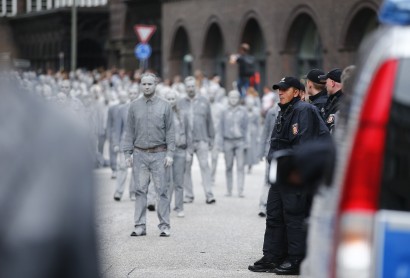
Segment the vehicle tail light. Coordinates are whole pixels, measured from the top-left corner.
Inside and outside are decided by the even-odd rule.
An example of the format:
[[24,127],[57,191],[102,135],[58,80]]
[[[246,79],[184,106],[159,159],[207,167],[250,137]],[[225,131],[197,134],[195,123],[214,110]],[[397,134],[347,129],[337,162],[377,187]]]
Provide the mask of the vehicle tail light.
[[371,264],[372,255],[371,248],[372,236],[373,214],[365,213],[344,213],[340,219],[339,243],[336,255],[336,268],[338,278],[349,278],[353,277],[358,278],[371,278],[369,275],[369,271]]
[[368,89],[362,110],[359,118],[357,132],[355,136],[342,189],[339,211],[337,242],[333,268],[336,277],[370,277],[371,257],[372,224],[373,214],[377,210],[383,166],[387,122],[388,122],[398,63],[398,60],[387,60],[377,71]]

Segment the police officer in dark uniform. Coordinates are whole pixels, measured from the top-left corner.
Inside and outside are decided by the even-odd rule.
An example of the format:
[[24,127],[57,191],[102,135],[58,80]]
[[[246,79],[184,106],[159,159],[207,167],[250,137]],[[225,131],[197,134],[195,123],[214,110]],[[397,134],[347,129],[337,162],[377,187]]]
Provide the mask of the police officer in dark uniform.
[[324,75],[320,75],[319,78],[321,80],[326,81],[326,88],[328,95],[328,99],[325,105],[321,110],[321,115],[331,133],[335,124],[336,120],[336,113],[340,110],[340,105],[344,96],[342,90],[341,78],[342,70],[338,68],[335,68]]
[[[307,212],[307,191],[303,185],[296,186],[283,180],[271,185],[268,197],[266,227],[263,248],[263,257],[247,268],[255,272],[273,272],[279,275],[293,275],[299,273],[300,264],[305,255],[306,231],[304,223]],[[294,77],[285,77],[272,88],[279,91],[280,110],[272,132],[268,161],[270,162],[276,151],[290,149],[320,137],[326,137],[329,133],[316,108],[312,105],[300,100],[300,81]]]
[[319,79],[319,76],[326,74],[322,71],[318,69],[313,69],[309,71],[305,77],[306,81],[305,87],[307,92],[309,96],[309,103],[317,107],[320,112],[324,107],[326,103],[328,98],[326,89],[325,88],[325,81]]

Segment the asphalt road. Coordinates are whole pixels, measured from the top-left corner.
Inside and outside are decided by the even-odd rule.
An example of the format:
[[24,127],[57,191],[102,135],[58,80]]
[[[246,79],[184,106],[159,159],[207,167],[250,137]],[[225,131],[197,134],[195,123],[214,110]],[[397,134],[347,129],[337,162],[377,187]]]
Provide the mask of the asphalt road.
[[159,237],[158,220],[156,212],[147,212],[147,236],[141,237],[130,237],[133,230],[133,221],[134,203],[129,200],[128,194],[125,193],[120,203],[113,200],[115,181],[110,179],[111,172],[109,168],[100,169],[95,171],[98,188],[97,209],[97,223],[102,277],[106,278],[129,277],[257,277],[273,277],[277,275],[270,273],[254,273],[249,271],[247,267],[262,256],[262,248],[265,225],[265,218],[258,217],[258,204],[263,182],[264,164],[260,163],[252,169],[252,173],[245,175],[245,198],[238,198],[234,188],[234,197],[224,197],[226,191],[223,156],[221,155],[219,161],[216,183],[213,190],[217,203],[210,205],[206,204],[201,182],[199,167],[195,158],[193,169],[193,176],[195,199],[194,203],[185,205],[185,218],[177,218],[175,211],[171,212],[171,236],[167,238]]

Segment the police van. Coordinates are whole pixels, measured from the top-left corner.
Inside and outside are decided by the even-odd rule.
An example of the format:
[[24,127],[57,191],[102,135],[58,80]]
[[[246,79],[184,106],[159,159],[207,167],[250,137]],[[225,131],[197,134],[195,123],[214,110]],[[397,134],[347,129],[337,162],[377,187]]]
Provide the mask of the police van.
[[312,208],[308,234],[308,254],[302,266],[302,277],[391,278],[410,278],[410,272],[410,0],[388,0],[382,5],[379,15],[381,25],[361,46],[354,85],[351,95],[346,97],[347,105],[346,114],[341,113],[335,136],[336,157],[332,180],[329,186],[321,186],[316,194]]

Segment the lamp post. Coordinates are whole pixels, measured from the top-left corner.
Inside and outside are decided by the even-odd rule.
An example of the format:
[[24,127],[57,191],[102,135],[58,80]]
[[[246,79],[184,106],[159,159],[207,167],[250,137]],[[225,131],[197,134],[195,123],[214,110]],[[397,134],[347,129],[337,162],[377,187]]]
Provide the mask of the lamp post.
[[71,71],[75,71],[75,70],[77,66],[76,64],[77,60],[77,0],[72,0],[71,19]]
[[64,70],[64,52],[59,52],[59,67],[60,71]]

